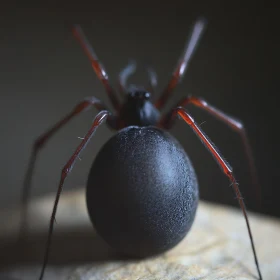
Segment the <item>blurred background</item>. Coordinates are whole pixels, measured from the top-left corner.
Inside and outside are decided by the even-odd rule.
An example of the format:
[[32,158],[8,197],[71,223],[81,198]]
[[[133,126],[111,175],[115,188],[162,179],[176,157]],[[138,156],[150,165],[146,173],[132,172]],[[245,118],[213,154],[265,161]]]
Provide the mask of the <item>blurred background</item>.
[[[83,97],[94,96],[102,100],[111,108],[105,90],[93,71],[87,58],[70,31],[71,23],[80,23],[98,56],[105,66],[113,85],[117,85],[118,74],[131,58],[139,63],[138,70],[129,82],[147,85],[148,78],[144,65],[152,65],[159,76],[158,93],[164,88],[182,51],[192,24],[200,15],[208,19],[208,26],[183,80],[176,89],[167,108],[183,97],[191,94],[204,98],[211,104],[244,122],[254,154],[259,178],[262,188],[262,208],[257,202],[256,190],[251,182],[248,164],[239,135],[206,113],[190,105],[188,109],[197,121],[233,167],[247,206],[251,210],[280,217],[279,194],[279,139],[277,132],[279,125],[278,105],[279,85],[278,81],[279,53],[279,25],[272,13],[273,8],[235,2],[237,6],[213,5],[206,6],[192,1],[142,2],[112,2],[104,1],[81,7],[47,7],[27,8],[16,5],[0,11],[0,50],[1,171],[0,207],[18,205],[21,186],[34,140],[69,112]],[[32,190],[33,197],[56,192],[61,170],[83,137],[89,128],[97,111],[93,109],[82,114],[58,132],[39,154]],[[208,152],[186,124],[178,122],[170,132],[178,138],[193,162],[199,179],[201,199],[238,206],[229,182]],[[65,190],[85,186],[90,167],[99,149],[114,133],[103,125],[95,135],[66,181]]]

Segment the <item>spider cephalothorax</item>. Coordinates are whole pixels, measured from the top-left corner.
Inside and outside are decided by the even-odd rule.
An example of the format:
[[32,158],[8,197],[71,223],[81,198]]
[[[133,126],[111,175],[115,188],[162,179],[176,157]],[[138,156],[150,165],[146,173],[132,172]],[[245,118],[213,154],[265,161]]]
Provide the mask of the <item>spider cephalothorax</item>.
[[120,110],[119,116],[123,123],[124,127],[133,125],[142,126],[156,125],[158,122],[160,117],[160,113],[150,99],[150,93],[144,90],[135,89],[135,90],[128,93],[124,103]]

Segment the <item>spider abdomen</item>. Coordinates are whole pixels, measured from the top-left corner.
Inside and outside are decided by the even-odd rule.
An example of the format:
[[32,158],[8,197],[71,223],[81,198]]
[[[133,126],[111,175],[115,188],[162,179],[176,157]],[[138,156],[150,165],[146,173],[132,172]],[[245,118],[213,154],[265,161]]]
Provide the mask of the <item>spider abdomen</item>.
[[190,229],[193,223],[197,207],[199,195],[197,179],[190,160],[179,143],[168,133],[154,127],[137,127],[131,126],[120,131],[105,144],[98,154],[93,164],[88,178],[86,199],[89,215],[99,235],[114,249],[124,254],[137,257],[145,257],[161,253],[173,247],[181,241]]

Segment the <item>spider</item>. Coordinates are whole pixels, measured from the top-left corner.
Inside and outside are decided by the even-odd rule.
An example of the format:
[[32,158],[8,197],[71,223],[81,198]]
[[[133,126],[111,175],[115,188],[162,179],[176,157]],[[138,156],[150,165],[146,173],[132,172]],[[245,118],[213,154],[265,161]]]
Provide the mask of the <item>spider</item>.
[[24,182],[21,201],[23,206],[21,228],[23,233],[26,217],[27,207],[33,170],[38,152],[55,133],[73,118],[86,110],[94,107],[99,111],[94,120],[89,130],[65,166],[63,167],[51,217],[45,254],[40,276],[42,280],[48,260],[49,252],[57,208],[65,180],[68,176],[81,152],[86,146],[100,125],[104,123],[117,132],[102,148],[98,154],[93,164],[88,177],[86,199],[89,215],[98,233],[110,245],[119,252],[129,256],[146,257],[164,252],[178,244],[185,236],[192,226],[195,217],[199,196],[197,177],[191,162],[181,145],[166,131],[172,127],[177,118],[182,119],[193,131],[212,155],[223,172],[229,179],[234,190],[245,219],[258,274],[260,279],[262,278],[254,243],[245,206],[231,166],[226,162],[222,155],[184,107],[190,104],[201,108],[225,123],[241,135],[250,164],[252,174],[255,174],[251,149],[242,123],[209,104],[203,99],[193,96],[188,96],[179,101],[166,115],[161,112],[186,70],[206,26],[206,20],[198,19],[194,24],[189,38],[183,52],[167,85],[154,104],[151,100],[151,93],[155,91],[157,80],[156,72],[148,68],[151,91],[139,86],[127,85],[127,79],[136,69],[135,63],[131,62],[119,73],[119,91],[124,99],[124,103],[120,102],[116,92],[111,85],[106,71],[100,62],[79,25],[74,25],[72,31],[88,57],[97,76],[104,86],[115,112],[111,113],[101,101],[94,97],[83,99],[71,112],[35,141]]

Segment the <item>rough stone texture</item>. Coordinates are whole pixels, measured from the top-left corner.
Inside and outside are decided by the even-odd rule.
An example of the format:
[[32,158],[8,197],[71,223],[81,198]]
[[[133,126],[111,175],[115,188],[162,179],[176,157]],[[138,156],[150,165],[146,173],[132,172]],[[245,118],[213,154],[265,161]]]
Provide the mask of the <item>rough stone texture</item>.
[[[73,192],[64,192],[59,206],[49,265],[44,279],[87,280],[126,280],[130,279],[153,280],[202,279],[206,280],[215,279],[258,279],[244,220],[241,214],[238,210],[208,203],[200,202],[194,225],[184,240],[177,246],[170,251],[160,256],[140,261],[130,260],[120,260],[116,254],[101,240],[95,234],[89,221],[85,203],[85,189]],[[16,239],[19,209],[9,209],[0,211],[0,280],[38,279],[40,266],[43,256],[43,250],[49,218],[54,198],[52,196],[33,201],[30,208],[30,228],[32,232],[26,240],[16,243]],[[258,253],[264,280],[275,280],[280,279],[280,220],[250,213],[249,216]]]

